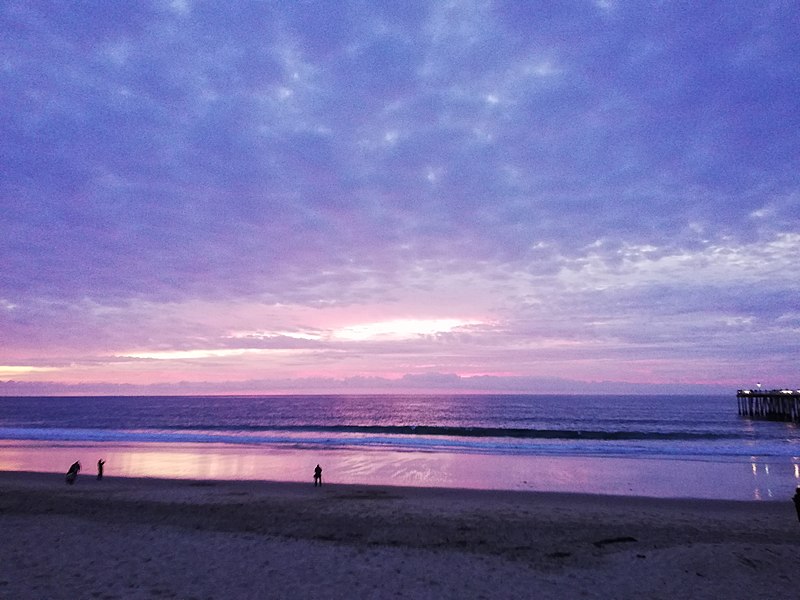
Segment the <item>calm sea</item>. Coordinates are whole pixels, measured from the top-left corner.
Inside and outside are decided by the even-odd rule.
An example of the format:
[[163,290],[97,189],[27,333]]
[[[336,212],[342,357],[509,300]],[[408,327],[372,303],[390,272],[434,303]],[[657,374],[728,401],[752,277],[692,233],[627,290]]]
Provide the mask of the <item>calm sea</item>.
[[[341,480],[359,482],[359,472],[366,481],[520,489],[543,486],[523,474],[533,465],[578,464],[573,459],[624,459],[613,464],[648,464],[651,470],[665,461],[736,465],[756,475],[759,469],[783,473],[778,486],[791,491],[799,476],[800,430],[793,424],[739,418],[735,394],[726,397],[670,396],[424,395],[347,395],[87,397],[0,397],[0,451],[17,450],[16,464],[0,458],[0,468],[28,470],[18,448],[35,458],[35,449],[94,446],[106,453],[125,448],[158,448],[164,465],[172,448],[175,455],[188,452],[202,462],[213,456],[216,464],[235,454],[237,463],[228,474],[240,478],[244,457],[284,455],[293,466],[303,457],[312,462],[321,456],[338,469]],[[499,483],[487,474],[484,485],[458,477],[459,469],[445,464],[469,465],[470,472],[490,472],[494,464],[513,480]],[[586,492],[588,476],[575,482],[554,472],[548,481],[567,481],[547,488]],[[754,497],[749,485],[744,492],[715,494],[722,497]],[[712,495],[675,490],[655,495]],[[271,466],[284,478],[290,467]],[[129,467],[123,474],[142,474]],[[159,474],[182,476],[188,473],[169,472]],[[267,469],[262,463],[246,469]],[[226,474],[224,467],[210,475]],[[189,476],[208,474],[189,470]],[[642,475],[628,477],[641,483]]]

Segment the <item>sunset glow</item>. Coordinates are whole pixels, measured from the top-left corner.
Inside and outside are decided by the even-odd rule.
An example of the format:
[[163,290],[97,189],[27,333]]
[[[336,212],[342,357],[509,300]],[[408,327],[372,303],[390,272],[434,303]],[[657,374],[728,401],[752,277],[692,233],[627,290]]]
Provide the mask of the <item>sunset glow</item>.
[[464,321],[457,319],[397,319],[399,320],[352,325],[333,331],[331,337],[336,339],[356,341],[360,340],[381,339],[395,340],[412,339],[419,336],[447,333],[462,327],[479,323],[470,321]]
[[3,35],[0,204],[0,394],[357,392],[361,391],[720,392],[764,382],[771,387],[796,387],[798,380],[800,258],[800,84],[796,28],[800,7],[785,2],[708,6],[688,3],[390,2],[212,3],[154,1],[131,3],[4,3],[0,11]]

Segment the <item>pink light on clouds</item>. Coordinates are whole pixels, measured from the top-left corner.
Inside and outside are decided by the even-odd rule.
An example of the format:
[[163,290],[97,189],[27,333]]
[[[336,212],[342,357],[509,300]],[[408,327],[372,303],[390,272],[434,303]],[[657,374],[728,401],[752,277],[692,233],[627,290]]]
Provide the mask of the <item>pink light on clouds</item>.
[[[0,197],[0,391],[85,385],[201,389],[359,389],[365,378],[377,389],[595,389],[598,381],[616,389],[719,383],[733,388],[756,379],[794,388],[799,380],[800,314],[795,306],[800,275],[798,219],[800,98],[795,31],[800,9],[792,2],[722,8],[669,3],[656,13],[640,3],[621,3],[611,11],[597,3],[556,3],[542,20],[537,2],[403,3],[376,0],[365,7],[344,2],[235,4],[166,11],[145,2],[94,5],[18,3],[0,11],[4,45]],[[667,88],[657,73],[671,73]]]

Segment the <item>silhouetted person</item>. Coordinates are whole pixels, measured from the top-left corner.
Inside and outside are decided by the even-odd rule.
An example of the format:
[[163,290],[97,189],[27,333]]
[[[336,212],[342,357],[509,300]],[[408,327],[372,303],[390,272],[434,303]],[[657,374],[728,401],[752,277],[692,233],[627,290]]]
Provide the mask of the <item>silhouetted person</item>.
[[80,462],[77,461],[71,465],[66,475],[66,483],[70,485],[74,484],[74,483],[81,468]]
[[103,476],[103,469],[105,462],[105,460],[99,459],[97,465],[97,480],[102,480]]
[[317,485],[321,486],[322,484],[322,469],[319,464],[318,464],[314,470],[314,486],[316,487]]
[[798,521],[800,521],[800,485],[796,490],[796,492],[792,499],[794,503],[796,510],[798,518]]

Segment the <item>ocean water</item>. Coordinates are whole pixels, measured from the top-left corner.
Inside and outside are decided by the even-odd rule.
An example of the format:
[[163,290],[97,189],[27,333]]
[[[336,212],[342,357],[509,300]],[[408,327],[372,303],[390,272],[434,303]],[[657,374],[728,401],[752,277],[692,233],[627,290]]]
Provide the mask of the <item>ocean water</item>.
[[790,423],[750,420],[738,416],[735,393],[728,397],[666,396],[429,395],[156,396],[145,397],[0,397],[0,469],[58,471],[78,453],[90,469],[96,455],[110,456],[106,472],[120,475],[305,480],[311,463],[325,461],[326,479],[342,482],[590,492],[666,496],[774,499],[790,494],[800,480],[800,428]]

